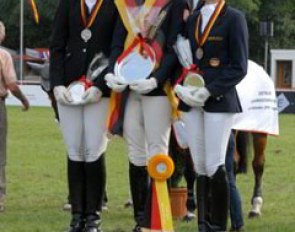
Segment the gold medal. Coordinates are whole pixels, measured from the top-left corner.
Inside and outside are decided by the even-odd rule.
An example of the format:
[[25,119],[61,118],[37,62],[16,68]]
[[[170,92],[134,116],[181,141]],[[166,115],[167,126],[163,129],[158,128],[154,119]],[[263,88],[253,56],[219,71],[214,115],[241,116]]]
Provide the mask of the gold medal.
[[212,29],[221,11],[225,4],[225,2],[224,0],[220,0],[218,4],[215,9],[214,13],[211,16],[200,38],[199,34],[200,32],[201,19],[201,15],[200,13],[197,19],[195,31],[195,37],[197,44],[199,48],[196,51],[196,58],[200,60],[201,59],[203,58],[204,54],[204,52],[202,48],[207,40]]
[[218,67],[220,64],[220,59],[216,58],[211,58],[209,61],[210,66],[213,67]]
[[204,50],[200,47],[196,50],[196,53],[195,54],[197,59],[200,60],[203,58],[204,54]]
[[86,43],[91,39],[92,35],[92,33],[90,29],[86,28],[82,30],[81,33],[81,37],[84,41]]

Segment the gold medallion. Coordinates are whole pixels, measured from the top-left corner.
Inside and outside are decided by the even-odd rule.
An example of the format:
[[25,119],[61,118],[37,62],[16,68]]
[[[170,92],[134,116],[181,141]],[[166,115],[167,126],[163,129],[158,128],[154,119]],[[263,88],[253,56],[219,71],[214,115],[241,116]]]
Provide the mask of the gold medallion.
[[216,58],[211,58],[209,61],[210,66],[213,67],[218,67],[220,64],[220,59]]

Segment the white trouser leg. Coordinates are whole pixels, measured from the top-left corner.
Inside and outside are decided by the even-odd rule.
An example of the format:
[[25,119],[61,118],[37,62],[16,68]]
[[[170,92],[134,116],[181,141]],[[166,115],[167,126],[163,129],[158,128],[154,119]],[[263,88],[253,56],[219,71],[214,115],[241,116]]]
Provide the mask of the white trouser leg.
[[142,103],[140,99],[140,96],[135,93],[132,90],[129,95],[125,111],[123,128],[124,134],[124,138],[126,139],[128,147],[128,151],[129,161],[133,164],[137,166],[147,166],[146,149],[145,136],[143,118],[142,107]]
[[109,102],[109,98],[102,98],[98,103],[94,103],[90,104],[84,106],[84,119],[85,153],[85,162],[91,162],[96,161],[106,150],[108,141],[107,136],[107,132],[106,123],[108,112]]
[[204,133],[205,141],[206,165],[206,170],[209,177],[213,176],[216,171],[220,165],[224,165],[225,163],[226,152],[232,126],[233,120],[233,113],[212,113],[204,112],[205,130],[205,135]]
[[204,138],[204,122],[203,113],[200,109],[196,108],[192,108],[189,112],[183,112],[182,117],[185,124],[185,127],[187,135],[188,144],[194,165],[194,168],[196,172],[200,175],[206,175],[205,155]]
[[73,161],[84,161],[91,162],[97,160],[102,153],[106,150],[107,143],[106,132],[106,121],[108,105],[108,99],[103,98],[98,103],[94,103],[83,106],[71,106],[58,104],[58,108],[60,120],[60,125],[66,146],[69,158]]
[[130,162],[137,166],[146,166],[149,157],[159,153],[168,154],[168,146],[171,127],[171,108],[167,97],[163,96],[158,96],[154,97],[148,96],[141,96],[131,91],[126,108],[124,122],[124,136],[128,144],[129,156]]
[[204,112],[197,108],[193,108],[188,112],[183,112],[183,118],[184,122],[185,122],[188,140],[188,144],[190,149],[194,164],[195,170],[199,175],[203,175],[212,176],[216,171],[219,166],[225,164],[225,159],[226,151],[231,129],[234,114],[230,113],[212,113]]
[[58,109],[60,121],[60,127],[62,131],[63,136],[69,158],[73,161],[84,161],[83,152],[83,106],[74,106],[62,105],[58,103]]
[[171,107],[168,98],[165,96],[142,96],[142,101],[144,121],[145,133],[148,149],[147,154],[148,152],[148,159],[157,154],[168,154],[168,150],[169,142],[171,127],[172,120],[171,119]]

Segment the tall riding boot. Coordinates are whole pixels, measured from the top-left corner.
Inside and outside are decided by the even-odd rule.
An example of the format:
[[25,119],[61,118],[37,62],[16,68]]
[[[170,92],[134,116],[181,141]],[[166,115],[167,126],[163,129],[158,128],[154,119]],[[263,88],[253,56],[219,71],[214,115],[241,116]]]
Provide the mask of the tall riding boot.
[[209,197],[210,199],[209,190],[209,177],[200,175],[201,176],[197,176],[197,191],[196,189],[197,196],[197,201],[198,221],[198,226],[199,232],[209,232],[208,228],[210,215],[209,214]]
[[[195,193],[194,189],[196,178],[196,176],[194,170],[193,164],[191,158],[189,157],[186,157],[186,161],[185,166],[184,175],[187,185],[188,194],[187,195],[187,200],[186,205],[188,212],[194,213],[194,212],[196,208],[196,203],[195,198],[196,200]],[[189,154],[187,155],[189,156]]]
[[86,183],[85,206],[86,223],[85,228],[85,232],[101,232],[101,220],[100,215],[104,194],[106,182],[106,176],[105,159],[103,153],[100,158],[93,162],[85,162]]
[[84,229],[84,197],[85,191],[84,193],[85,183],[84,162],[79,162],[68,159],[68,177],[69,195],[69,199],[71,203],[72,207],[71,209],[72,217],[70,225],[68,232],[82,232]]
[[131,193],[133,202],[134,212],[134,218],[137,224],[134,230],[135,231],[140,231],[139,227],[143,225],[144,221],[144,212],[147,199],[149,180],[148,174],[145,166],[136,166],[131,163],[129,163],[129,174]]
[[217,170],[210,180],[211,194],[210,206],[211,226],[211,231],[214,232],[222,232],[226,231],[228,215],[229,207],[229,187],[225,168],[222,164]]

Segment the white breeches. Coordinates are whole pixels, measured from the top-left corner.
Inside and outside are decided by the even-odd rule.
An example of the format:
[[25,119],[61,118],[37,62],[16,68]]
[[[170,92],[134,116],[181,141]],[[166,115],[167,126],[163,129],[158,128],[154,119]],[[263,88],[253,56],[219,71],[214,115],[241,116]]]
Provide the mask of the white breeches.
[[128,100],[125,111],[124,124],[124,138],[126,139],[128,146],[128,151],[129,161],[136,166],[146,166],[149,158],[159,153],[168,155],[168,145],[170,136],[171,124],[171,109],[169,101],[166,96],[143,96],[131,91]]
[[192,157],[194,164],[195,171],[200,175],[205,175],[211,177],[215,173],[219,166],[225,164],[225,159],[227,148],[228,143],[233,121],[234,113],[209,113],[197,108],[193,108],[188,112],[183,112],[183,119],[185,126],[187,132],[188,144]]
[[60,125],[67,150],[68,154],[70,160],[74,161],[78,161],[91,162],[95,161],[99,158],[101,154],[105,152],[107,145],[108,140],[106,135],[107,135],[106,121],[107,119],[109,104],[109,98],[103,98],[98,102],[85,105],[78,106],[74,106],[64,105],[58,104],[58,109],[60,120]]

